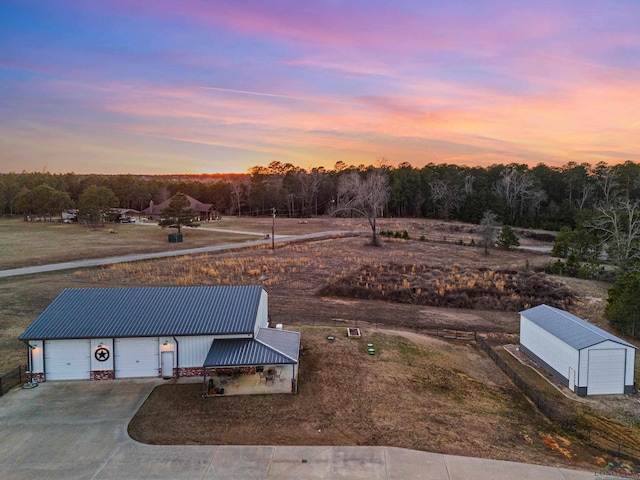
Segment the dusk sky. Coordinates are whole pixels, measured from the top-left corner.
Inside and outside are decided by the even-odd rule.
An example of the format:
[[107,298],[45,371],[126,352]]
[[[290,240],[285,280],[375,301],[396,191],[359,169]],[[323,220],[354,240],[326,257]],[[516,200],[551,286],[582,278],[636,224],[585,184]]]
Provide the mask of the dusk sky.
[[30,171],[93,173],[244,173],[252,166],[278,161],[308,168],[321,165],[331,169],[338,160],[353,165],[370,164],[385,156],[393,166],[405,161],[418,168],[430,162],[485,166],[512,162],[560,166],[570,161],[619,163],[627,160],[640,161],[640,1],[392,1],[288,1],[138,0],[62,1],[0,0],[0,173]]

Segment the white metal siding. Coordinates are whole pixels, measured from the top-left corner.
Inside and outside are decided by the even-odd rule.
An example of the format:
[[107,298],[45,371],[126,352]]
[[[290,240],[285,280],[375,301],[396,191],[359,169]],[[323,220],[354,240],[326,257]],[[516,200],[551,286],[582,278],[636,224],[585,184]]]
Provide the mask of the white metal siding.
[[157,377],[159,374],[159,362],[158,337],[150,338],[139,337],[137,338],[128,338],[116,339],[114,348],[115,352],[115,377],[120,378],[143,377]]
[[[109,371],[113,370],[113,341],[109,338],[105,338],[103,339],[91,339],[91,371]],[[97,349],[106,349],[107,353],[107,356],[96,355]],[[100,358],[105,358],[101,362]]]
[[589,356],[588,352],[592,350],[625,349],[626,351],[626,364],[622,364],[619,368],[625,368],[625,385],[633,385],[634,381],[634,371],[635,349],[628,347],[612,341],[605,341],[582,350],[580,358],[579,385],[583,387],[588,387],[589,360]]
[[606,394],[620,394],[624,392],[626,350],[622,348],[617,349],[592,349],[587,351],[589,364],[587,395]]
[[569,375],[569,367],[574,368],[579,376],[578,351],[550,333],[532,322],[525,317],[521,315],[520,332],[520,344],[527,348],[559,373],[568,379]]
[[208,335],[210,336],[200,336],[178,337],[177,336],[178,344],[179,367],[202,367],[205,361],[210,348],[215,336]]
[[260,327],[264,328],[268,327],[268,293],[263,290],[261,294],[260,301],[257,311],[256,316],[254,328],[254,336],[256,336]]
[[626,368],[625,385],[629,386],[634,385],[635,365],[635,355],[636,351],[632,348],[626,348]]
[[51,340],[45,342],[45,375],[46,380],[65,380],[86,379],[90,378],[90,340]]

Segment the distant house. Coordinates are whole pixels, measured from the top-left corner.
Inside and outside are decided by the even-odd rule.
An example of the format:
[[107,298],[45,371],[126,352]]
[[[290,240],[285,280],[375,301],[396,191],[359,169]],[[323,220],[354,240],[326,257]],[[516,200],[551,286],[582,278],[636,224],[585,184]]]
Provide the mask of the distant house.
[[181,287],[91,288],[64,290],[26,330],[19,338],[28,345],[28,363],[34,381],[71,380],[110,380],[135,377],[195,377],[203,380],[208,392],[230,394],[267,393],[297,393],[297,386],[300,333],[268,327],[268,294],[261,286],[195,286]]
[[112,208],[110,211],[110,217],[112,217],[113,221],[123,223],[130,223],[136,220],[135,219],[134,216],[140,214],[138,210],[127,208]]
[[[203,203],[188,195],[185,195],[190,203],[190,208],[197,212],[197,216],[195,221],[200,221],[217,220],[219,216],[217,211],[212,204],[207,203]],[[159,220],[162,216],[162,211],[169,205],[170,199],[156,205],[152,200],[150,203],[149,207],[143,210],[143,214],[149,218]]]
[[546,369],[571,390],[581,396],[603,394],[615,394],[632,393],[634,388],[635,346],[566,311],[545,305],[540,305],[533,308],[520,312],[520,350]]
[[62,211],[61,216],[63,222],[66,223],[77,222],[78,220],[77,216],[78,214],[78,210],[76,209],[67,209]]

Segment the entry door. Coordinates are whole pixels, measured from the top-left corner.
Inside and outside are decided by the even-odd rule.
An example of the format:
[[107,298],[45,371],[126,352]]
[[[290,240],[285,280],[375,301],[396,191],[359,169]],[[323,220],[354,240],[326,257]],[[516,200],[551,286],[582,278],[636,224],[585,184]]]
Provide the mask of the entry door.
[[569,370],[569,387],[571,391],[575,391],[575,371],[574,369],[570,367]]
[[166,379],[173,377],[173,351],[162,351],[161,354],[161,367],[162,377]]

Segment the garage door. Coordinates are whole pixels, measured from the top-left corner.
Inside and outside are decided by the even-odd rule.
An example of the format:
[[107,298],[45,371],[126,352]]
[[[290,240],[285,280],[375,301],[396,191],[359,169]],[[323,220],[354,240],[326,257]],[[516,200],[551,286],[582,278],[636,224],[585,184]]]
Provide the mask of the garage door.
[[125,339],[116,339],[114,348],[115,374],[115,378],[148,377],[157,377],[159,374],[158,338],[127,338]]
[[49,341],[45,341],[45,358],[46,380],[65,380],[86,379],[90,379],[90,340],[53,340]]
[[606,394],[624,394],[625,366],[626,349],[605,349],[603,350],[589,350],[588,382],[587,391],[587,395]]

